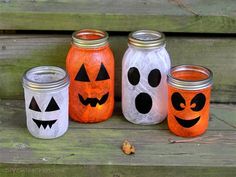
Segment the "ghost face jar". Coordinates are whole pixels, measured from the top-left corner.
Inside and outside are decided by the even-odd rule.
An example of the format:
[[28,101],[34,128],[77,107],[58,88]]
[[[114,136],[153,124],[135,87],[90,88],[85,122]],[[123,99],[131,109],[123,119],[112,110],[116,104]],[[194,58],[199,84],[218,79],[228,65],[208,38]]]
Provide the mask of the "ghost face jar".
[[170,67],[170,59],[168,54],[165,48],[165,39],[164,34],[156,31],[146,30],[141,30],[129,34],[128,43],[129,47],[125,53],[122,63],[122,110],[124,115],[127,120],[133,123],[138,124],[155,124],[159,123],[165,119],[167,115],[167,85],[166,80]]
[[25,100],[25,104],[27,123],[27,127],[30,133],[37,138],[48,139],[56,138],[62,135],[67,131],[68,127],[68,94],[69,78],[65,70],[58,67],[50,66],[39,66],[26,71],[23,77],[23,83]]
[[109,46],[108,39],[108,34],[103,31],[91,29],[85,29],[73,33],[72,38],[72,45],[67,56],[66,67],[70,77],[69,100],[69,112],[70,116],[73,120],[85,123],[90,123],[99,122],[103,121],[107,119],[112,115],[114,104],[114,59],[113,54]]

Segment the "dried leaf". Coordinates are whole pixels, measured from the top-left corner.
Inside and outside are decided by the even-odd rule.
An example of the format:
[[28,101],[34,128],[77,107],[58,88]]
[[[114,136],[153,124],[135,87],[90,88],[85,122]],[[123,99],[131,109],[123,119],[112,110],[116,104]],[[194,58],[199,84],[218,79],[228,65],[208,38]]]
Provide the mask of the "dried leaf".
[[135,152],[135,147],[131,144],[130,144],[128,140],[125,140],[123,143],[122,147],[122,151],[126,154],[128,155],[136,153]]

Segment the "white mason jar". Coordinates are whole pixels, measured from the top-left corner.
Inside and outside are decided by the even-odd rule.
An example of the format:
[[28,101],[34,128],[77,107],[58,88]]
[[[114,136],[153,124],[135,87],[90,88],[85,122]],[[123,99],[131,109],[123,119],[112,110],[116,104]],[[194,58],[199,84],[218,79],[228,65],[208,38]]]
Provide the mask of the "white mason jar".
[[137,124],[141,124],[145,125],[156,124],[162,122],[167,116],[167,102],[168,98],[167,91],[167,75],[170,69],[171,65],[169,56],[165,48],[165,38],[164,34],[156,31],[146,30],[139,30],[141,31],[136,31],[129,34],[128,43],[129,47],[125,53],[123,58],[122,65],[122,111],[126,119],[131,122]]
[[69,122],[68,111],[68,93],[69,79],[68,75],[65,70],[58,67],[52,66],[40,66],[27,70],[23,77],[23,82],[25,101],[25,106],[27,123],[27,127],[30,133],[34,136],[38,138],[47,139],[51,139],[56,138],[62,135],[67,131]]

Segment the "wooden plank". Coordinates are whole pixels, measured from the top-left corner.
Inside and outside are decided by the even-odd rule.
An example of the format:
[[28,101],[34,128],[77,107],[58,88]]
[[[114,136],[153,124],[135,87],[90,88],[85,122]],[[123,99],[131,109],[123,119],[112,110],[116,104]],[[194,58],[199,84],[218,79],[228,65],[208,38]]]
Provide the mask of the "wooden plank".
[[43,176],[46,177],[50,177],[54,176],[61,177],[79,177],[77,176],[84,177],[102,176],[105,177],[123,177],[127,176],[132,177],[143,177],[147,176],[158,177],[174,177],[172,176],[179,177],[223,177],[221,176],[230,177],[235,177],[236,172],[236,168],[231,168],[211,167],[210,169],[206,167],[181,167],[177,166],[177,167],[172,166],[170,167],[160,166],[156,167],[144,166],[140,167],[140,166],[106,166],[99,165],[99,166],[92,165],[88,166],[62,165],[42,165],[44,164],[36,165],[15,165],[13,166],[8,164],[0,165],[0,174],[5,177],[19,176],[20,177],[26,176],[39,177]]
[[232,168],[224,167],[226,168],[218,167],[210,167],[212,168],[204,167],[185,167],[173,166],[169,167],[161,166],[155,167],[145,166],[139,167],[141,166],[129,166],[129,167],[121,165],[121,166],[115,165],[117,166],[106,166],[98,165],[100,166],[92,165],[88,166],[62,165],[50,165],[46,164],[34,165],[32,164],[28,165],[15,165],[3,164],[5,165],[0,164],[0,174],[5,177],[19,176],[20,177],[28,176],[37,177],[50,177],[54,176],[59,177],[91,177],[95,176],[112,177],[144,177],[148,176],[155,177],[191,177],[223,177],[221,176],[230,177],[235,177],[236,172],[236,168]]
[[[71,37],[67,35],[8,35],[4,36],[0,36],[0,68],[1,72],[0,77],[1,82],[0,89],[0,98],[9,99],[7,98],[18,99],[23,99],[23,90],[21,84],[21,78],[25,70],[31,67],[41,65],[54,65],[64,67],[65,65],[65,58],[70,46]],[[214,73],[214,84],[212,97],[212,101],[224,103],[230,102],[235,103],[236,101],[236,81],[233,73],[236,73],[236,54],[235,50],[236,44],[236,37],[226,38],[202,37],[195,37],[167,36],[167,49],[171,56],[173,65],[184,64],[199,64],[210,68]],[[121,65],[122,57],[127,47],[127,36],[117,36],[115,35],[110,37],[110,42],[115,55],[116,65],[116,96],[119,98],[121,94]]]
[[[1,113],[0,122],[0,175],[5,176],[14,174],[19,176],[23,174],[34,175],[47,173],[46,176],[65,176],[69,171],[71,176],[94,176],[95,174],[99,176],[143,176],[148,174],[152,176],[178,176],[235,176],[236,172],[236,130],[235,126],[236,105],[212,105],[212,115],[209,130],[202,136],[194,139],[190,142],[186,143],[169,143],[169,139],[178,140],[183,140],[183,138],[177,137],[170,133],[167,129],[163,129],[161,125],[148,126],[148,130],[142,126],[134,125],[123,120],[122,115],[113,117],[109,120],[114,124],[107,123],[92,124],[79,124],[74,122],[70,122],[70,127],[67,133],[62,137],[52,140],[44,140],[33,138],[28,132],[24,123],[25,115],[23,106],[23,101],[15,100],[0,101],[0,109]],[[136,146],[136,154],[131,156],[124,155],[120,149],[120,145],[124,139],[128,139]],[[224,111],[227,114],[219,114]],[[115,119],[121,119],[116,122]],[[230,119],[229,123],[226,118]],[[225,122],[218,120],[226,120]]]
[[[76,129],[109,129],[118,130],[122,129],[137,130],[168,130],[168,128],[165,121],[157,126],[155,125],[138,125],[130,123],[123,117],[121,107],[121,102],[116,102],[115,109],[112,118],[98,124],[79,124],[73,121],[70,123],[70,127]],[[2,127],[6,127],[14,129],[15,128],[24,128],[26,123],[25,117],[24,102],[23,100],[5,100],[0,102],[0,111],[3,115],[0,115],[0,124]],[[212,104],[211,109],[210,122],[208,130],[211,131],[211,130],[218,131],[216,130],[223,131],[234,130],[234,127],[236,127],[234,118],[232,114],[236,114],[235,106],[231,105],[223,105],[225,104],[220,105],[216,104],[216,105]],[[225,109],[231,110],[229,112],[225,112]],[[225,117],[224,121],[219,117]]]
[[186,0],[165,0],[157,1],[151,0],[135,1],[121,0],[117,1],[107,0],[93,0],[89,1],[79,0],[62,0],[46,1],[42,0],[32,1],[27,0],[15,1],[4,0],[0,2],[0,29],[35,30],[75,30],[83,28],[98,28],[110,31],[130,31],[140,29],[157,29],[161,31],[172,32],[176,32],[229,33],[236,33],[236,16],[235,11],[236,5],[234,0],[227,0],[223,1],[219,0],[215,0],[214,3],[210,0],[200,0],[196,1]]

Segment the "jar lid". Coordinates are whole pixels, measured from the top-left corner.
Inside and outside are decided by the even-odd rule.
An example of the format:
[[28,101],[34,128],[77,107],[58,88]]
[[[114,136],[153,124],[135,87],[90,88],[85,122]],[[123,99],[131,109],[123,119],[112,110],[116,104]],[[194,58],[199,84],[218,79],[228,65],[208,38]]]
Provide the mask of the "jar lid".
[[28,88],[32,90],[49,90],[61,88],[66,86],[69,85],[69,77],[66,71],[63,69],[59,67],[53,66],[38,66],[40,67],[35,67],[28,70],[24,73],[23,78],[23,87]]
[[140,30],[138,31],[137,31],[130,33],[128,39],[128,43],[136,47],[148,49],[151,49],[158,48],[164,45],[165,43],[165,35],[162,33],[157,31],[149,30]]
[[212,85],[213,83],[213,75],[212,71],[205,67],[197,65],[179,65],[171,68],[170,72],[168,73],[167,82],[172,86],[180,89],[189,90],[197,90],[206,88]]
[[84,30],[76,31],[72,34],[72,43],[80,47],[87,48],[95,48],[103,46],[107,44],[108,42],[108,37],[109,37],[107,32],[99,30],[91,29],[82,29]]

